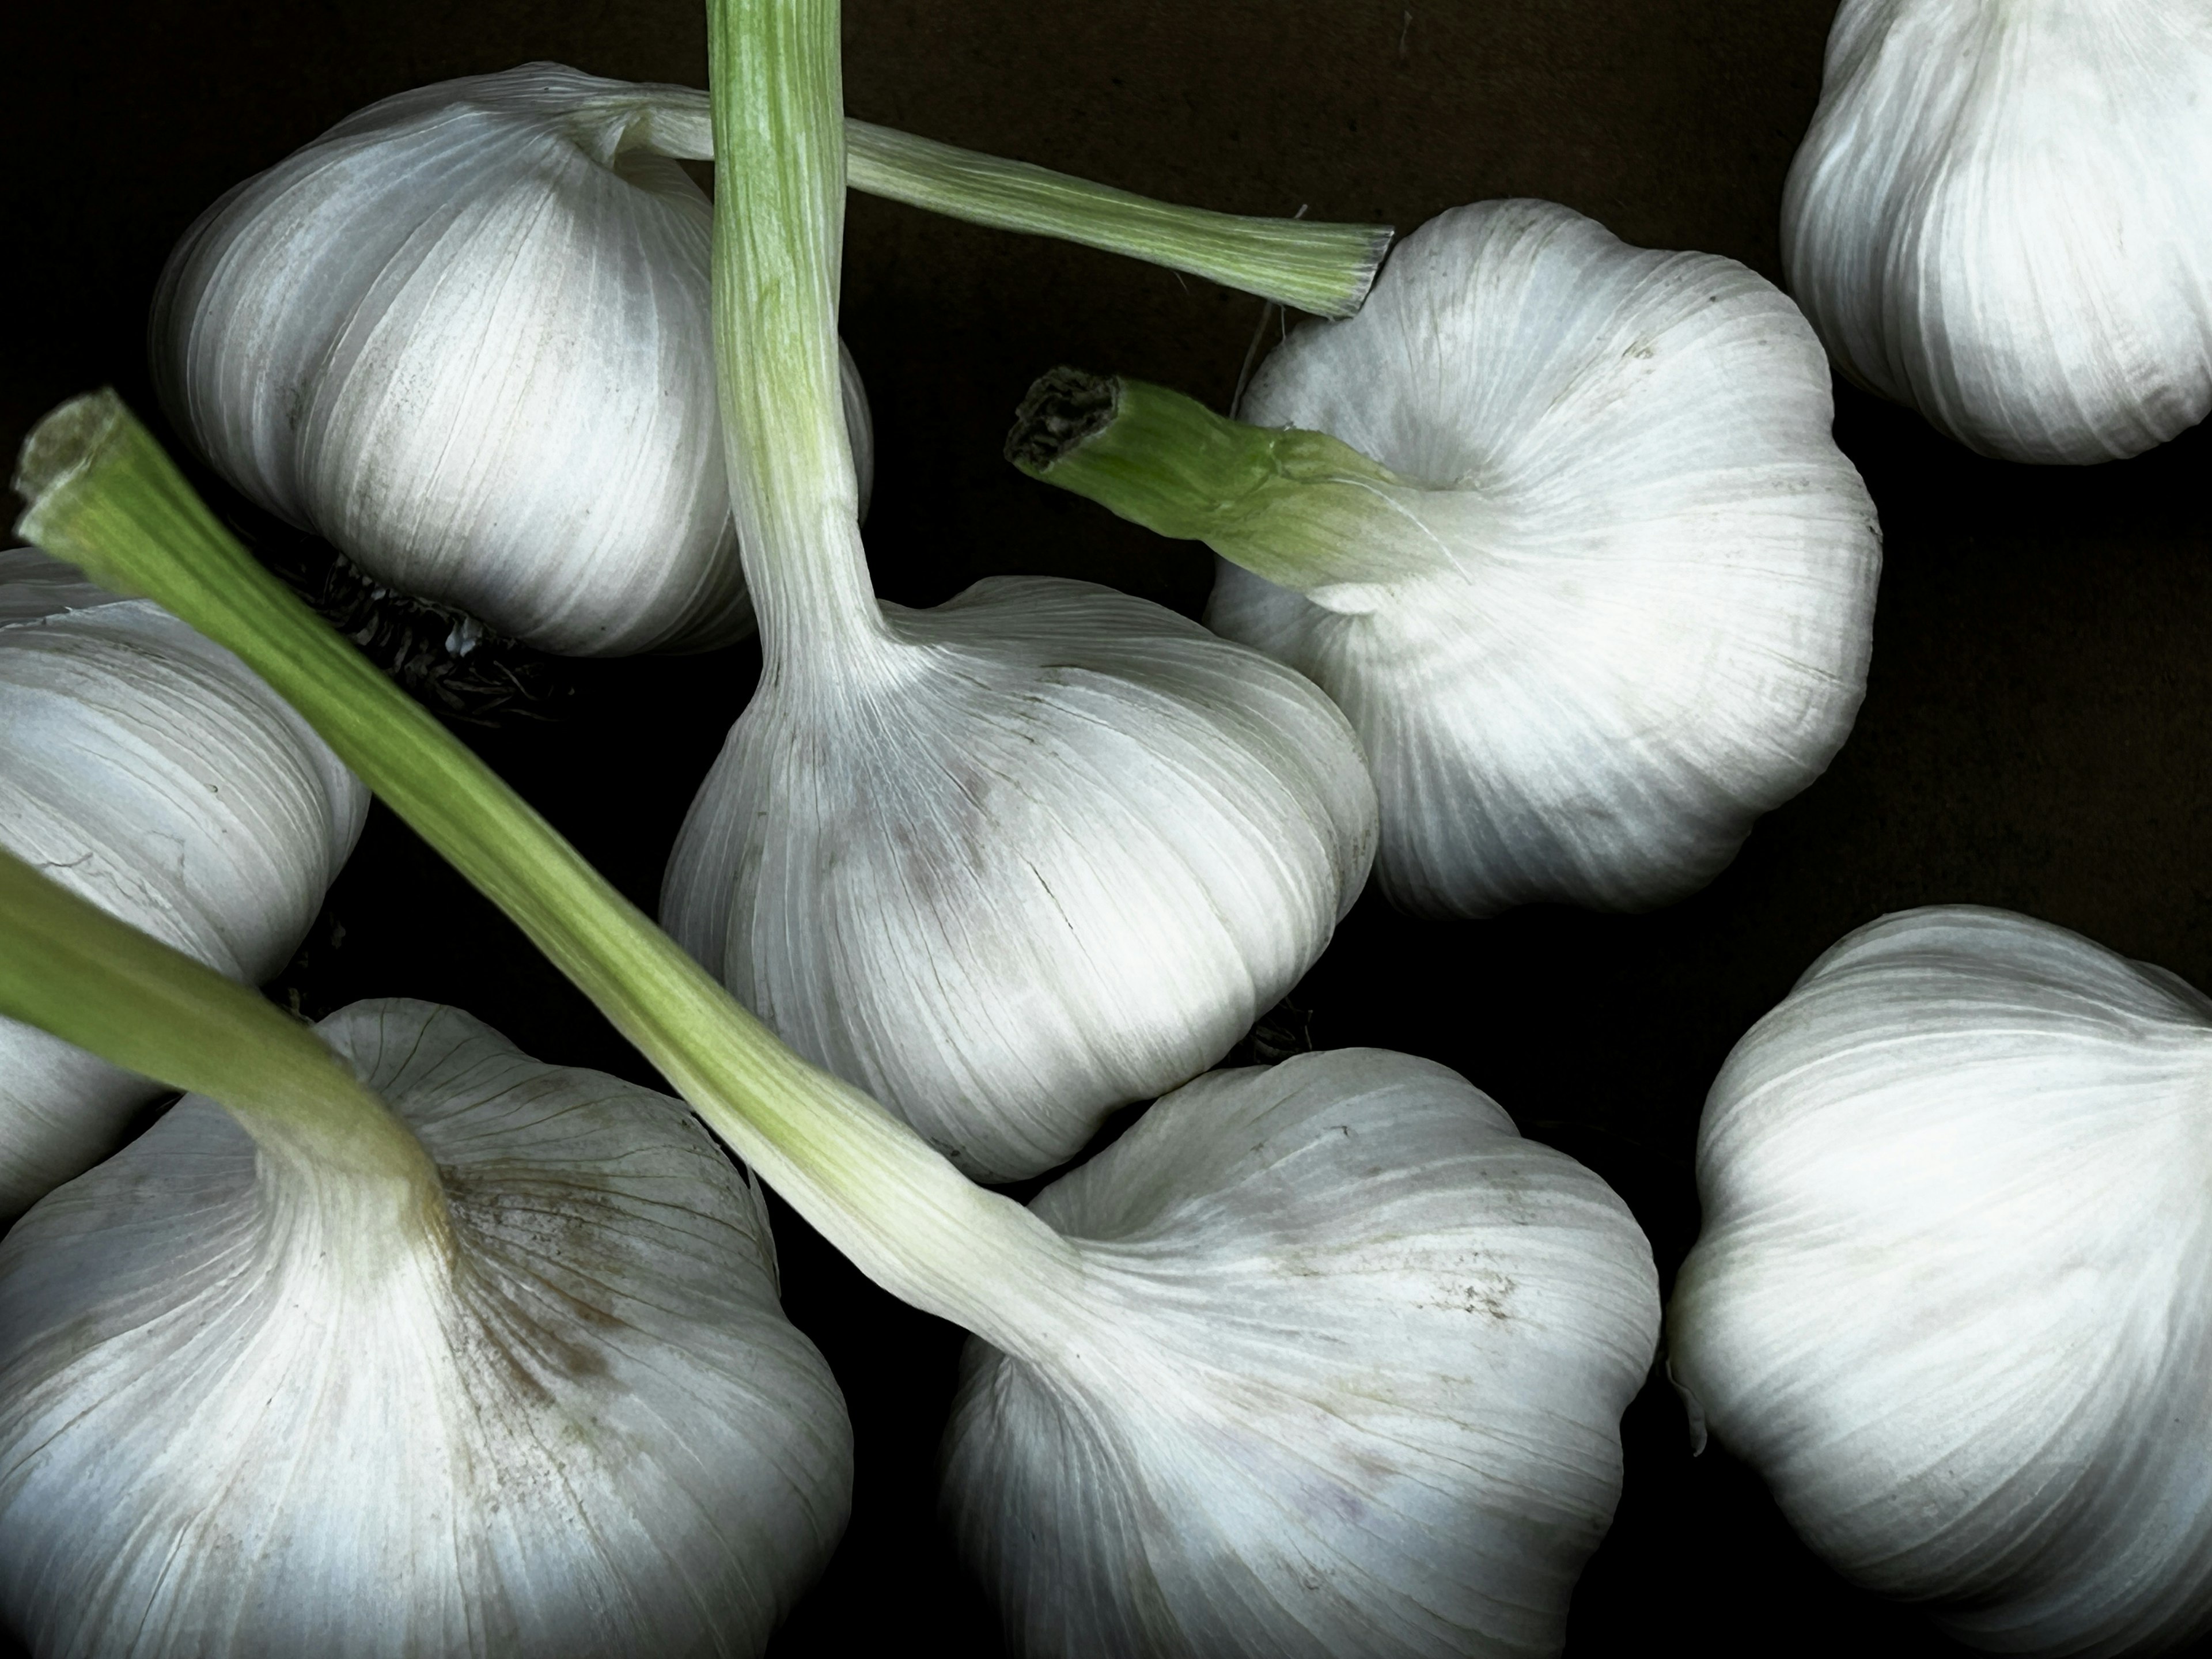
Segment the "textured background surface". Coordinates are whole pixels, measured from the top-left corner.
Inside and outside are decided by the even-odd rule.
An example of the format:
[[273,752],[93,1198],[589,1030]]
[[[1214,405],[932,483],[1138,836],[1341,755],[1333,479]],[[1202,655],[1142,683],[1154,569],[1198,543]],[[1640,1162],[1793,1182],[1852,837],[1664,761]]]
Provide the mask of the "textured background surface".
[[[1628,1198],[1669,1275],[1696,1231],[1690,1160],[1702,1093],[1729,1046],[1838,934],[1886,911],[1937,901],[2023,909],[2212,986],[2212,780],[2204,752],[2212,563],[2202,507],[2203,431],[2136,461],[2081,472],[2034,471],[1974,459],[1902,411],[1844,392],[1838,434],[1873,487],[1888,538],[1871,688],[1856,732],[1826,779],[1765,823],[1718,884],[1672,911],[1620,919],[1536,908],[1480,926],[1414,925],[1365,900],[1299,994],[1318,1046],[1376,1042],[1444,1060],[1493,1094],[1528,1130],[1589,1163]],[[1717,251],[1778,276],[1776,215],[1784,168],[1814,104],[1831,0],[1508,0],[1443,4],[1383,0],[1103,0],[1065,9],[1012,0],[847,0],[848,99],[856,115],[1224,210],[1417,223],[1449,204],[1505,193],[1559,199],[1639,244]],[[393,0],[381,6],[57,7],[7,25],[15,161],[3,182],[14,325],[0,366],[0,443],[63,397],[106,380],[148,410],[141,338],[146,301],[167,248],[206,202],[365,102],[419,82],[546,57],[604,75],[704,83],[704,25],[680,0],[444,5]],[[991,572],[1048,571],[1109,581],[1194,613],[1209,579],[1206,558],[1022,479],[998,459],[1003,431],[1027,381],[1057,362],[1150,376],[1224,404],[1261,314],[1260,302],[1088,252],[1018,240],[856,198],[849,218],[843,325],[873,394],[880,462],[870,553],[887,597],[928,604]],[[1672,1396],[1655,1384],[1628,1418],[1629,1483],[1619,1522],[1579,1593],[1568,1652],[1585,1659],[1674,1637],[1720,1654],[1960,1651],[1838,1583],[1795,1545],[1755,1480],[1717,1453],[1692,1462]],[[837,1565],[776,1644],[779,1656],[848,1652],[871,1632],[988,1652],[990,1626],[933,1531],[930,1470],[958,1339],[867,1289],[786,1212],[781,1224],[788,1308],[837,1367],[860,1430],[859,1510]],[[459,1003],[545,1058],[643,1075],[640,1063],[495,916],[381,811],[286,986],[316,1013],[364,995],[403,994]],[[578,668],[557,720],[467,735],[625,889],[650,905],[674,827],[757,670],[746,647],[711,658]]]

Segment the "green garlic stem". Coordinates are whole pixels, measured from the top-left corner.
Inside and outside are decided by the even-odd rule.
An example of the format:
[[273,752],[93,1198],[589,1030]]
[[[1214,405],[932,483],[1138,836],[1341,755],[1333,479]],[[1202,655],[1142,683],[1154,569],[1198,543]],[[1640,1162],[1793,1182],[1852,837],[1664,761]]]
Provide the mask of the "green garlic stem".
[[415,1137],[308,1027],[281,1012],[263,996],[115,918],[59,885],[15,855],[0,848],[0,1013],[39,1027],[118,1066],[176,1089],[207,1095],[227,1108],[267,1153],[319,1173],[398,1182],[412,1190],[415,1211],[444,1237],[444,1200],[436,1168]]
[[1394,234],[1390,228],[1238,216],[1170,204],[1031,165],[1001,159],[853,119],[848,122],[848,179],[853,188],[970,222],[1061,240],[1138,258],[1325,317],[1350,316],[1364,303]]
[[[1364,302],[1395,233],[1388,227],[1240,216],[1169,204],[1021,161],[1011,161],[844,117],[844,177],[850,188],[968,222],[1079,244],[1189,274],[1310,313],[1334,318],[1353,314]],[[679,160],[713,160],[708,97],[681,89],[655,88],[654,101],[633,127],[633,140]]]
[[901,1298],[957,1322],[1014,1354],[1048,1352],[1081,1293],[1074,1249],[1013,1200],[978,1188],[869,1098],[792,1054],[601,877],[526,803],[254,560],[224,530],[153,440],[111,391],[76,399],[48,415],[26,441],[15,487],[30,503],[18,532],[112,590],[149,597],[245,660],[316,728],[343,761],[532,939],[662,1072],[708,1122],[869,1277]]
[[1006,443],[1006,459],[1026,475],[1085,497],[1164,537],[1204,541],[1222,556],[1277,584],[1306,592],[1343,585],[1385,585],[1452,565],[1452,557],[1423,522],[1424,491],[1327,433],[1254,427],[1217,414],[1186,395],[1149,383],[1060,368],[1032,384]]

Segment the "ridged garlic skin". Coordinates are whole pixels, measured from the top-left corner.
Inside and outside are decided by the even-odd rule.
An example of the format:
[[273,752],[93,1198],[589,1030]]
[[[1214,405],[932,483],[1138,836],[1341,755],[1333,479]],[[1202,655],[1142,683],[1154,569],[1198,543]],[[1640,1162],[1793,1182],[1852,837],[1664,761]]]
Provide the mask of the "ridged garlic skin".
[[1626,1207],[1601,1181],[1565,1155],[1520,1138],[1504,1112],[1452,1071],[1401,1054],[1351,1048],[1206,1076],[1158,1102],[1115,1145],[1041,1194],[1032,1206],[1091,1259],[1095,1316],[1067,1338],[1050,1364],[1015,1361],[971,1339],[946,1443],[945,1506],[963,1555],[1000,1606],[1010,1652],[1037,1659],[1397,1659],[1401,1656],[1540,1656],[1561,1651],[1571,1588],[1610,1523],[1622,1477],[1619,1419],[1646,1377],[1659,1333],[1658,1287],[1649,1245]]
[[1840,365],[1857,381],[1917,410],[1941,429],[1983,453],[2021,461],[2084,464],[2131,455],[2172,438],[2212,410],[2212,3],[2205,0],[1845,0],[1832,28],[1820,104],[1790,172],[1782,216],[1783,250],[1791,289]]
[[[708,304],[711,203],[676,161],[646,149],[656,89],[541,64],[417,88],[372,106],[223,197],[188,230],[165,268],[154,307],[151,358],[165,409],[194,447],[231,484],[283,519],[324,536],[366,570],[398,590],[459,607],[501,632],[562,654],[609,655],[726,644],[751,626],[724,475]],[[865,496],[872,449],[865,396],[848,356],[842,389]]]
[[849,1504],[852,1449],[842,1399],[821,1356],[782,1316],[764,1203],[678,1103],[604,1075],[538,1064],[463,1013],[417,1002],[356,1003],[319,1029],[421,1138],[445,1181],[454,1251],[397,1228],[391,1198],[271,1170],[228,1113],[191,1096],[122,1153],[33,1209],[0,1248],[0,1606],[35,1654],[159,1659],[453,1656],[599,1659],[756,1654],[834,1547]]
[[891,1107],[971,1176],[1003,1181],[1037,1173],[1073,1156],[1115,1107],[1171,1089],[1215,1062],[1316,958],[1363,884],[1375,844],[1374,794],[1344,719],[1309,682],[1159,606],[1084,582],[994,577],[927,611],[882,606],[891,635],[874,654],[823,674],[770,677],[740,718],[686,818],[662,890],[662,925],[794,1048]]
[[[237,980],[254,983],[280,970],[305,935],[364,824],[369,794],[301,718],[237,659],[149,602],[119,600],[34,549],[0,551],[0,843],[75,893]],[[133,1113],[163,1091],[40,1030],[0,1018],[0,1218],[9,1218],[108,1154]]]
[[2212,1003],[2174,977],[2049,925],[1992,909],[1937,908],[1898,914],[1848,936],[1732,1052],[1705,1106],[1698,1160],[1705,1229],[1680,1273],[1668,1318],[1671,1372],[1711,1433],[1762,1474],[1799,1534],[1837,1571],[1875,1592],[1924,1604],[1951,1636],[1995,1653],[2046,1656],[2160,1653],[2212,1626]]
[[1329,691],[1358,729],[1383,804],[1376,878],[1395,903],[1418,915],[1475,917],[1534,901],[1632,910],[1670,902],[1705,885],[1731,860],[1757,818],[1817,778],[1848,735],[1864,690],[1881,543],[1871,498],[1831,436],[1832,398],[1825,357],[1790,301],[1747,269],[1717,256],[1637,250],[1579,214],[1548,203],[1509,199],[1449,210],[1401,241],[1359,315],[1297,330],[1255,374],[1239,417],[1257,425],[1324,430],[1425,490],[1416,510],[1448,565],[1320,603],[1222,562],[1207,621],[1300,669]]

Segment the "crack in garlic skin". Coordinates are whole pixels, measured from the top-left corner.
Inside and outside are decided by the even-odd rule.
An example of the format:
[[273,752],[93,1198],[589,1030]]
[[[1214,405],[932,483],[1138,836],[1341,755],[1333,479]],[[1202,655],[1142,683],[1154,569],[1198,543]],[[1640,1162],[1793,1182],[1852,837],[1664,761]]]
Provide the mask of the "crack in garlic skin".
[[1783,251],[1791,289],[1844,372],[1980,453],[2024,462],[2087,464],[2138,453],[2197,423],[2212,406],[2212,4],[2204,0],[1846,0],[1832,27],[1820,106],[1790,171],[1782,215]]
[[272,1164],[212,1102],[190,1096],[127,1151],[35,1207],[0,1246],[0,1606],[40,1653],[252,1659],[268,1655],[753,1655],[829,1557],[849,1506],[852,1448],[842,1400],[820,1355],[781,1316],[763,1200],[676,1102],[600,1074],[538,1065],[456,1010],[388,1000],[354,1005],[319,1029],[416,1133],[440,1166],[451,1233],[430,1237],[394,1211],[403,1191]]
[[2063,929],[2004,912],[1952,906],[1893,915],[1844,938],[1735,1048],[1715,1084],[1701,1123],[1698,1168],[1704,1227],[1677,1279],[1668,1323],[1671,1371],[1713,1435],[1762,1474],[1798,1534],[1835,1570],[1871,1591],[1923,1605],[1957,1640],[1998,1652],[2053,1656],[2163,1652],[2212,1627],[2212,1322],[2204,1304],[2212,1258],[2212,1002],[2163,970],[2131,962]]
[[771,672],[738,722],[687,817],[668,869],[660,913],[669,933],[797,1051],[882,1101],[973,1177],[1001,1181],[1036,1173],[1074,1156],[1113,1109],[1176,1086],[1218,1059],[1310,966],[1363,884],[1375,840],[1373,793],[1343,717],[1303,678],[1158,606],[1090,584],[1047,578],[992,578],[928,611],[882,606],[886,635],[849,658],[836,677]]
[[[0,842],[75,893],[239,981],[257,983],[282,969],[312,924],[365,823],[369,794],[298,715],[238,660],[149,602],[120,599],[34,549],[0,551]],[[133,1113],[163,1091],[40,1030],[0,1018],[0,1217],[11,1217],[108,1154]]]
[[1241,416],[1254,425],[1322,430],[1403,478],[1375,533],[1408,538],[1403,583],[1306,597],[1222,562],[1207,622],[1300,669],[1335,697],[1358,730],[1383,804],[1377,880],[1399,907],[1423,915],[1477,917],[1535,901],[1640,910],[1686,896],[1729,864],[1758,817],[1817,778],[1848,734],[1864,690],[1880,550],[1872,500],[1832,441],[1827,365],[1787,298],[1733,260],[1630,248],[1593,222],[1550,203],[1504,200],[1449,210],[1401,241],[1360,315],[1296,331],[1255,375]]
[[1019,1362],[971,1340],[946,1443],[944,1507],[963,1555],[1000,1604],[1010,1651],[1030,1659],[1335,1659],[1555,1654],[1575,1579],[1609,1524],[1622,1478],[1619,1419],[1647,1374],[1659,1330],[1657,1283],[1649,1246],[1620,1200],[1571,1158],[1521,1138],[1497,1105],[1443,1066],[1383,1050],[1342,1050],[1208,1076],[1161,1100],[1115,1145],[1040,1195],[1032,1207],[1078,1244],[1090,1282],[1059,1353]]
[[[289,522],[325,536],[364,569],[404,592],[458,607],[501,633],[562,654],[605,655],[726,645],[751,626],[724,473],[708,308],[711,204],[676,161],[628,140],[649,125],[658,89],[540,64],[421,88],[371,106],[219,200],[188,230],[166,266],[154,307],[152,364],[164,406],[198,452],[234,487]],[[842,354],[846,416],[866,492],[872,438],[856,368]]]

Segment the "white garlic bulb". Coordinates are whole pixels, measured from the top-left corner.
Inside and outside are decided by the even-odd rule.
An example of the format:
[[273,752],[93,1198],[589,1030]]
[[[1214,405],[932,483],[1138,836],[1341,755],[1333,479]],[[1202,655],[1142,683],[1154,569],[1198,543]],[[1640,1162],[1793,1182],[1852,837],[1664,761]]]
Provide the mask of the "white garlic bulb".
[[[297,714],[238,659],[150,603],[123,600],[84,581],[75,570],[31,548],[0,551],[0,842],[73,891],[238,980],[255,982],[280,970],[304,936],[364,824],[368,793]],[[22,1024],[0,1018],[0,1218],[9,1218],[106,1155],[134,1112],[161,1092],[160,1087]]]
[[417,1002],[357,1003],[319,1028],[434,1159],[447,1226],[428,1226],[395,1187],[285,1158],[205,1097],[190,1096],[118,1157],[39,1204],[0,1243],[0,1606],[37,1652],[185,1659],[293,1655],[635,1656],[754,1654],[830,1553],[849,1504],[851,1446],[842,1399],[818,1352],[782,1317],[762,1198],[677,1103],[606,1076],[538,1064],[465,1014]]
[[971,1176],[1009,1180],[1071,1158],[1115,1108],[1176,1086],[1217,1060],[1311,965],[1363,884],[1374,845],[1374,795],[1342,715],[1300,677],[1157,605],[1085,583],[1044,578],[994,578],[927,611],[885,605],[849,653],[821,636],[795,645],[823,659],[811,672],[784,658],[781,632],[769,629],[770,667],[694,802],[669,865],[660,914],[671,933],[798,1051],[889,1104]]
[[1871,498],[1832,438],[1828,365],[1796,308],[1765,281],[1724,258],[1634,249],[1565,207],[1516,199],[1454,209],[1401,240],[1359,315],[1296,331],[1255,376],[1238,425],[1159,388],[1060,372],[1037,383],[1008,447],[1018,465],[1170,535],[1202,537],[1224,556],[1206,620],[1310,675],[1340,704],[1359,732],[1382,803],[1376,879],[1395,903],[1417,914],[1477,917],[1531,901],[1639,909],[1686,896],[1729,862],[1757,818],[1817,778],[1848,734],[1863,691],[1880,557]]
[[1671,1370],[1704,1426],[1763,1474],[1798,1534],[1837,1571],[1869,1589],[1926,1606],[1952,1637],[1993,1652],[2046,1656],[2164,1652],[2212,1625],[2212,1003],[2177,979],[2057,927],[2002,912],[1960,908],[1908,911],[1857,931],[1831,949],[1729,1055],[1705,1106],[1698,1158],[1705,1229],[1680,1274],[1668,1318]]
[[[723,470],[708,302],[711,204],[676,161],[652,148],[662,104],[698,94],[600,79],[543,63],[410,90],[368,107],[222,198],[185,234],[161,279],[151,330],[155,377],[172,419],[219,473],[262,507],[323,537],[394,589],[456,606],[501,632],[556,653],[602,655],[726,644],[750,626]],[[866,494],[872,443],[865,396],[848,355],[843,358],[845,412]]]
[[1077,1322],[1048,1358],[1016,1359],[971,1340],[947,1443],[945,1506],[963,1552],[1001,1607],[1011,1651],[1038,1659],[1379,1659],[1398,1656],[1557,1654],[1575,1578],[1608,1527],[1622,1478],[1619,1419],[1646,1376],[1658,1335],[1658,1290],[1648,1243],[1620,1199],[1573,1159],[1519,1137],[1504,1111],[1450,1070],[1401,1054],[1354,1048],[1206,1076],[1158,1103],[1119,1141],[1037,1197],[1033,1210],[1082,1244],[1096,1319]]
[[2139,453],[2197,423],[2212,406],[2212,4],[2206,0],[1844,0],[1828,41],[1821,102],[1788,175],[1781,230],[1790,289],[1844,370],[1981,453],[2024,462],[2094,463]]

